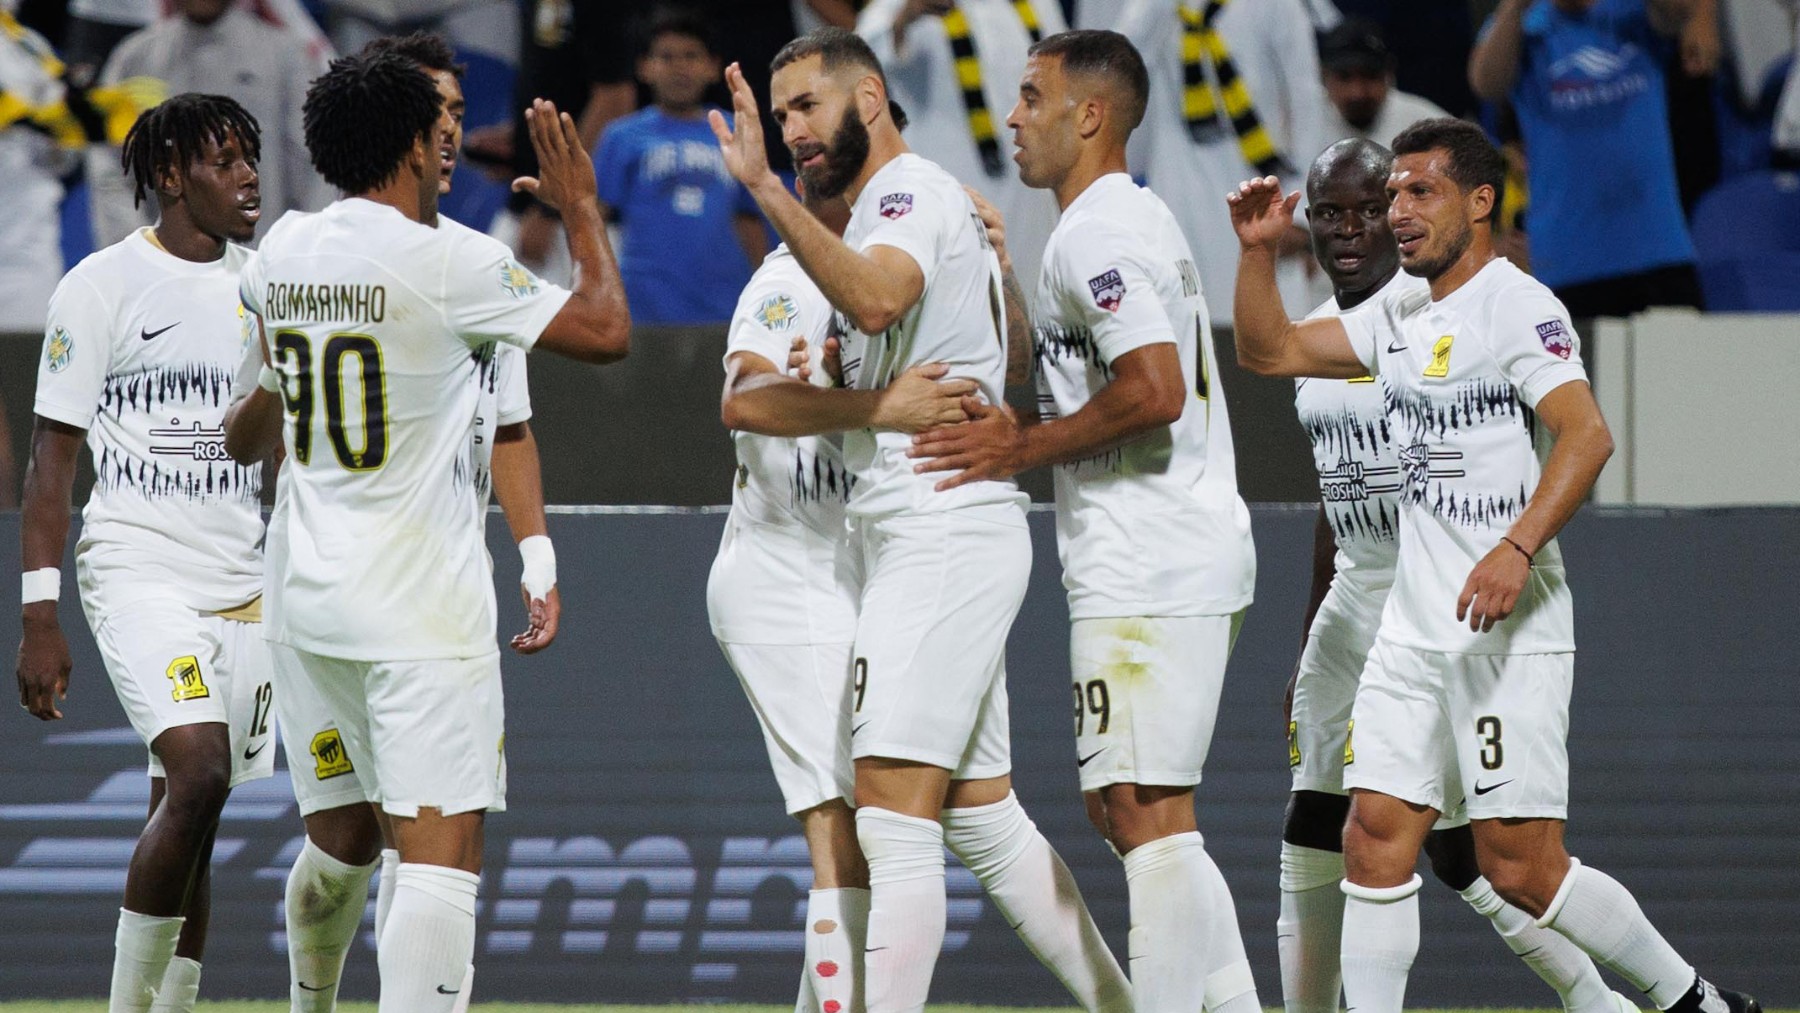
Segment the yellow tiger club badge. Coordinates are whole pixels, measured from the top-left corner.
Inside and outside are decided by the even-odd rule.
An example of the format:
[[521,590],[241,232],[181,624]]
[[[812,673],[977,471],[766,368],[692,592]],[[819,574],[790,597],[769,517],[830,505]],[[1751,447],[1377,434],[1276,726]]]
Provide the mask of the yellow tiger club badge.
[[1297,734],[1297,722],[1289,721],[1287,727],[1289,750],[1289,759],[1290,767],[1299,767],[1302,761],[1302,756],[1299,746]]
[[1422,376],[1432,378],[1443,378],[1448,376],[1451,351],[1454,339],[1453,335],[1444,335],[1437,340],[1433,347],[1431,363],[1423,370]]
[[190,655],[174,659],[166,669],[166,675],[172,682],[172,699],[177,702],[206,698],[210,696],[210,690],[204,681],[201,667],[196,656]]
[[1354,719],[1350,719],[1347,724],[1343,761],[1346,766],[1353,764],[1355,760],[1353,747]]
[[327,729],[315,735],[310,743],[310,751],[315,760],[315,775],[318,780],[323,780],[354,772],[354,767],[343,745],[340,733],[335,729]]

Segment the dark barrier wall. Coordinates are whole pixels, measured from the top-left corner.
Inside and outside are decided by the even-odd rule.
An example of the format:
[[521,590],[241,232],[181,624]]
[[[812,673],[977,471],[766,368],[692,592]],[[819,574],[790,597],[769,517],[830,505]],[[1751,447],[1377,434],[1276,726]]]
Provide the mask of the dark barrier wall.
[[[544,353],[530,357],[535,429],[542,453],[545,491],[551,503],[707,505],[726,502],[734,464],[730,442],[718,416],[724,337],[722,329],[638,329],[630,357],[620,364],[600,368],[579,364]],[[1302,501],[1318,495],[1310,454],[1292,406],[1293,382],[1258,377],[1238,371],[1228,337],[1220,339],[1219,362],[1236,440],[1243,493],[1251,501]],[[22,481],[26,459],[41,337],[0,335],[0,390]],[[1040,501],[1050,496],[1048,474],[1028,477],[1027,486]],[[76,502],[81,502],[91,475],[85,457]]]
[[[545,655],[507,661],[511,811],[491,820],[478,945],[477,999],[580,1001],[740,999],[791,1002],[797,981],[807,860],[794,824],[783,816],[752,716],[706,629],[702,588],[722,522],[717,514],[598,516],[553,516],[565,607],[560,641]],[[1573,719],[1573,852],[1625,881],[1682,952],[1723,983],[1756,990],[1771,1005],[1800,1005],[1800,643],[1794,635],[1800,511],[1611,514],[1586,511],[1565,538],[1582,642]],[[146,798],[141,751],[124,722],[73,601],[63,607],[77,664],[65,722],[43,725],[13,711],[0,742],[0,997],[103,995],[122,877]],[[1200,804],[1200,824],[1233,889],[1265,1005],[1279,1002],[1274,941],[1278,836],[1287,782],[1279,697],[1295,658],[1312,520],[1306,511],[1260,508],[1255,517],[1261,579],[1233,664]],[[1066,621],[1048,514],[1032,518],[1037,557],[1032,589],[1011,640],[1010,667],[1017,787],[1028,809],[1069,861],[1107,935],[1122,948],[1126,916],[1122,870],[1080,815],[1067,702]],[[283,776],[239,788],[220,831],[206,995],[280,997],[286,990],[280,911],[284,877],[302,832]],[[1455,895],[1433,883],[1423,894],[1424,943],[1409,995],[1417,1005],[1554,1005],[1554,998]],[[934,992],[937,999],[1013,1004],[1059,1003],[1064,999],[960,868],[951,875],[950,929]],[[346,996],[374,996],[374,955],[365,941],[352,956]],[[0,575],[17,573],[17,515],[0,515]],[[517,560],[497,519],[491,530],[503,585],[517,579]],[[504,635],[522,624],[515,596],[502,593]]]

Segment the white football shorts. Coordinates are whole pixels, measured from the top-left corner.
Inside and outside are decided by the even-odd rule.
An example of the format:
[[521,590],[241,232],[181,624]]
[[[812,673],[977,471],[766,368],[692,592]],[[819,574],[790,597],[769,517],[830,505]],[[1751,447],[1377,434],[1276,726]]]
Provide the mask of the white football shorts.
[[1022,509],[1009,504],[936,514],[857,519],[864,550],[866,580],[860,606],[852,665],[851,756],[912,760],[950,770],[955,779],[984,779],[1011,773],[1011,762],[1005,674],[1005,642],[1025,593],[1031,562],[1030,539]]
[[1345,787],[1374,791],[1472,819],[1505,818],[1566,818],[1569,777],[1567,745],[1574,653],[1510,655],[1449,654],[1402,647],[1378,639],[1361,677],[1346,749]]
[[1242,614],[1209,616],[1074,619],[1071,628],[1071,671],[1074,685],[1076,758],[1081,789],[1086,792],[1121,783],[1189,787],[1199,784],[1214,730],[1225,672]]
[[304,817],[320,811],[374,801],[357,776],[358,764],[367,765],[368,758],[352,756],[326,702],[307,675],[294,649],[282,643],[268,644],[275,674],[277,710],[281,729],[282,745],[300,814]]
[[797,814],[838,798],[853,804],[853,773],[849,750],[850,710],[852,705],[851,644],[803,645],[736,644],[720,641],[721,648],[746,693],[762,729],[770,762],[789,814]]
[[329,658],[293,648],[293,658],[329,712],[351,770],[365,795],[392,816],[415,817],[420,808],[436,808],[445,816],[474,811],[505,810],[504,706],[498,652],[474,658],[374,662]]

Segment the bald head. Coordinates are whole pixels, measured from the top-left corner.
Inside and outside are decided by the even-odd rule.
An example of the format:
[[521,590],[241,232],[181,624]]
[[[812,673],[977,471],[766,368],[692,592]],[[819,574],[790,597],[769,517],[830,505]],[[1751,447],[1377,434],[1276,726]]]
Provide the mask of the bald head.
[[1318,190],[1329,182],[1337,185],[1372,186],[1374,191],[1384,193],[1387,180],[1391,172],[1394,158],[1393,153],[1379,144],[1363,138],[1346,138],[1331,145],[1313,162],[1306,180],[1308,204],[1317,200]]
[[1387,219],[1389,200],[1386,187],[1395,157],[1388,149],[1365,139],[1353,138],[1334,143],[1314,161],[1307,178],[1308,222],[1315,257],[1332,282],[1340,308],[1347,309],[1387,283],[1399,268],[1399,251]]

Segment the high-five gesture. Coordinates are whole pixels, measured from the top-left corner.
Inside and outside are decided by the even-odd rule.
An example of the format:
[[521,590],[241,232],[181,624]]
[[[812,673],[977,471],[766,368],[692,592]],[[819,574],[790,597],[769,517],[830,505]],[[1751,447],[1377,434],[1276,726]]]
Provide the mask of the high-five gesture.
[[582,142],[573,119],[567,113],[559,113],[553,102],[537,98],[525,113],[532,144],[540,166],[538,177],[520,177],[513,182],[512,189],[529,193],[553,209],[562,210],[581,199],[597,199],[597,182],[592,160]]
[[756,98],[736,62],[725,69],[725,79],[732,96],[733,122],[728,128],[723,114],[716,110],[708,112],[709,123],[719,142],[726,167],[735,179],[749,187],[765,181],[773,175],[768,163],[761,120]]
[[1272,175],[1242,182],[1236,191],[1227,195],[1231,222],[1243,248],[1267,247],[1274,250],[1293,227],[1293,214],[1301,195],[1298,190],[1283,198],[1279,180]]

